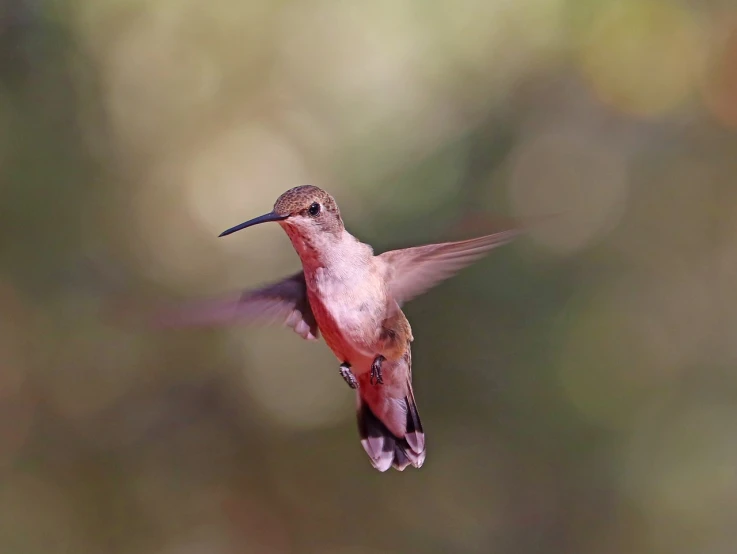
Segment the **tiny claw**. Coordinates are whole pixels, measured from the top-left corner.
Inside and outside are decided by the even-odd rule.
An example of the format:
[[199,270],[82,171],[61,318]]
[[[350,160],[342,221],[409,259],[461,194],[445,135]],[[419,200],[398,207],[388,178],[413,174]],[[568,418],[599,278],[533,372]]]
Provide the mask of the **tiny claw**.
[[385,359],[383,355],[378,355],[374,360],[371,367],[370,382],[371,385],[378,384],[383,384],[382,371],[382,363]]
[[340,373],[342,377],[351,389],[358,389],[358,382],[352,372],[348,363],[343,363],[340,367]]

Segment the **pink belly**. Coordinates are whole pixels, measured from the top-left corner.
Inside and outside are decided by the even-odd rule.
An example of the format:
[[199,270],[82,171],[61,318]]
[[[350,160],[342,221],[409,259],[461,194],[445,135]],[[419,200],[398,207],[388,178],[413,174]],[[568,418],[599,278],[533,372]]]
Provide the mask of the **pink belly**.
[[326,343],[331,350],[341,362],[348,361],[350,357],[352,349],[349,343],[344,338],[340,330],[335,321],[319,301],[314,301],[312,297],[308,293],[308,297],[316,321]]
[[[348,362],[352,367],[355,374],[359,374],[369,370],[375,354],[372,347],[375,343],[377,337],[359,330],[354,329],[350,332],[338,324],[336,320],[321,302],[312,295],[308,288],[308,299],[316,321],[326,343],[340,362]],[[378,334],[378,325],[376,333]]]

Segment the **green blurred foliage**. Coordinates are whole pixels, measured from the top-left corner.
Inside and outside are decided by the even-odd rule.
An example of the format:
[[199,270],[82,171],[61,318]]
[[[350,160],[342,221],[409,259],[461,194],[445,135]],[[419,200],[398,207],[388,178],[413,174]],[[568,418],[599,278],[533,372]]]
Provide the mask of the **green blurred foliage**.
[[[539,0],[430,2],[407,0],[350,5],[330,0],[291,2],[77,0],[66,2],[13,0],[0,6],[0,548],[9,553],[311,553],[354,554],[422,552],[719,553],[733,549],[737,495],[737,342],[737,188],[737,12],[729,2]],[[555,219],[407,306],[414,333],[415,390],[428,438],[428,459],[423,469],[381,474],[371,469],[357,439],[353,395],[337,375],[337,362],[324,344],[307,343],[283,328],[242,328],[157,331],[120,325],[108,317],[110,305],[123,296],[133,303],[153,295],[195,298],[265,283],[298,268],[298,259],[278,227],[265,226],[219,241],[219,231],[268,210],[282,190],[310,181],[335,195],[351,233],[381,249],[483,233],[507,216],[559,213]]]

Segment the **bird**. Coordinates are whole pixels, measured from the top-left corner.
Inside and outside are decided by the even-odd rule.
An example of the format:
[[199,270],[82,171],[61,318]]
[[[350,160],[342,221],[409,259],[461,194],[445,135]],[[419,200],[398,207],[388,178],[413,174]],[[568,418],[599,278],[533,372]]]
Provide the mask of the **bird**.
[[356,394],[357,423],[361,443],[373,467],[383,473],[391,467],[401,471],[410,466],[421,468],[426,458],[425,435],[413,393],[411,345],[414,339],[410,324],[402,309],[405,304],[484,256],[492,250],[513,240],[522,230],[518,227],[466,240],[423,245],[375,254],[372,247],[353,236],[346,228],[336,201],[328,192],[314,185],[302,185],[290,189],[279,196],[270,212],[225,230],[219,238],[259,224],[276,221],[285,231],[301,261],[302,269],[276,282],[229,297],[186,303],[160,313],[159,322],[169,326],[234,322],[240,320],[267,322],[280,321],[306,340],[316,340],[321,336],[339,362],[339,374]]

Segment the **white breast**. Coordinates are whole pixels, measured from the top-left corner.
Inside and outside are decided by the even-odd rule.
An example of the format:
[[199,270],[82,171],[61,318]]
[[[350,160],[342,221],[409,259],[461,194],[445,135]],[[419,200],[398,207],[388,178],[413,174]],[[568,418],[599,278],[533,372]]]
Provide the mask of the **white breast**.
[[379,332],[385,302],[383,288],[368,268],[354,268],[352,270],[338,273],[325,268],[317,269],[315,276],[316,292],[322,300],[322,304],[345,341],[349,343],[354,349],[366,355],[371,355]]
[[345,360],[354,356],[364,357],[373,356],[385,309],[385,284],[377,266],[370,246],[360,242],[344,230],[338,235],[327,233],[310,233],[309,243],[302,239],[302,234],[292,230],[290,237],[301,259],[314,315],[325,339],[337,356]]

